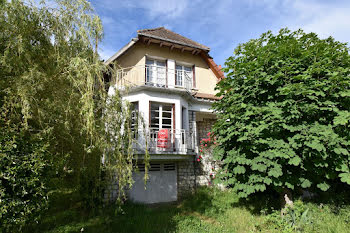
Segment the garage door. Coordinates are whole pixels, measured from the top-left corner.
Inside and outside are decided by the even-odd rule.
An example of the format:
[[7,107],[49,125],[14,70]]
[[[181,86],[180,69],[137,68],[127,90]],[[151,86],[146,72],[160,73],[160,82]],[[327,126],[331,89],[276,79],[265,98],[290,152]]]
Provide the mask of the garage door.
[[151,163],[149,170],[149,179],[146,184],[146,188],[145,190],[144,175],[144,164],[139,165],[139,172],[135,172],[133,175],[134,183],[131,190],[129,190],[128,194],[130,199],[135,202],[146,203],[172,202],[177,200],[177,178],[176,163]]

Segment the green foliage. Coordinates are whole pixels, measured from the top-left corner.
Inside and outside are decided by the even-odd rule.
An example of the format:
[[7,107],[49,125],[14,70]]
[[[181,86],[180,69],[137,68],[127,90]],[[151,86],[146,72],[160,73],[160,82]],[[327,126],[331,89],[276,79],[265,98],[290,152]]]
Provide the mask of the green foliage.
[[42,140],[29,137],[18,132],[21,130],[14,126],[11,128],[5,128],[3,124],[0,133],[0,197],[1,207],[0,214],[1,224],[0,228],[7,232],[19,231],[24,224],[28,221],[36,221],[39,213],[47,207],[47,189],[45,180],[47,176],[49,166],[48,161],[48,153],[46,150],[47,147]]
[[[238,195],[230,190],[224,191],[205,187],[201,187],[193,194],[186,197],[177,203],[163,204],[152,206],[128,203],[123,208],[123,212],[116,215],[113,207],[104,207],[100,213],[87,215],[85,211],[75,208],[76,204],[72,203],[68,209],[62,209],[62,205],[66,205],[71,195],[67,195],[67,199],[57,200],[56,206],[61,211],[51,211],[46,214],[42,225],[31,228],[27,228],[25,232],[80,232],[83,228],[83,232],[141,232],[145,233],[152,232],[190,232],[211,232],[215,233],[222,232],[261,232],[270,233],[293,232],[342,233],[347,232],[350,227],[350,206],[346,204],[325,204],[307,203],[297,200],[293,209],[282,218],[279,210],[271,210],[272,204],[269,200],[275,199],[269,194],[264,193],[250,198],[250,202],[239,200]],[[330,202],[339,200],[339,195],[346,194],[344,198],[349,203],[348,193],[329,194],[326,199]]]
[[223,167],[220,177],[228,185],[237,190],[241,197],[246,197],[253,193],[263,191],[270,187],[278,191],[285,189],[310,188],[324,191],[328,190],[334,181],[339,179],[345,184],[349,184],[350,128],[350,59],[348,47],[344,44],[336,41],[332,38],[320,39],[313,33],[306,34],[301,30],[292,32],[287,29],[282,29],[276,36],[269,32],[265,33],[259,38],[240,45],[235,49],[235,54],[227,59],[225,70],[227,77],[218,84],[219,95],[223,95],[222,100],[213,105],[219,117],[214,130],[219,145],[216,150],[217,159],[222,161]]
[[306,207],[302,201],[299,200],[295,202],[293,207],[288,207],[284,210],[284,214],[282,217],[280,211],[274,211],[270,214],[266,216],[264,224],[276,226],[274,227],[281,232],[305,232],[306,226],[312,224],[312,220],[310,215],[309,212],[309,208]]
[[[132,119],[130,116],[132,115],[132,109],[129,102],[122,101],[119,91],[115,89],[115,94],[110,96],[107,100],[108,103],[105,107],[102,119],[106,126],[105,135],[106,139],[105,142],[106,144],[103,158],[103,162],[105,165],[106,181],[118,184],[118,195],[117,202],[121,201],[122,199],[126,197],[124,191],[125,187],[131,187],[133,183],[132,174],[135,167],[135,158],[133,152],[133,144],[137,143],[135,136],[140,133],[131,129]],[[146,132],[143,120],[137,113],[135,113],[136,125],[135,129],[141,129],[142,127],[144,133]],[[145,167],[145,174],[144,178],[146,183],[148,178],[149,154],[146,149],[144,157]],[[146,134],[142,136],[146,139]],[[106,194],[110,196],[110,193]]]
[[[7,177],[0,177],[0,190],[4,190],[0,200],[0,215],[9,217],[8,201],[2,201],[9,196],[17,197],[16,209],[11,209],[12,219],[7,219],[1,222],[13,224],[30,220],[29,211],[35,205],[39,207],[46,202],[46,191],[75,187],[79,192],[85,207],[90,210],[101,202],[103,187],[102,178],[102,156],[105,151],[111,159],[118,157],[117,161],[108,160],[105,164],[105,172],[115,172],[120,188],[130,184],[132,164],[131,138],[130,127],[126,120],[119,120],[106,132],[107,119],[103,113],[109,104],[104,77],[108,74],[113,74],[113,70],[102,62],[97,52],[103,33],[101,21],[94,13],[89,2],[82,0],[62,0],[50,1],[48,5],[43,1],[0,1],[0,101],[2,140],[6,145],[1,145],[1,159],[4,163],[1,172],[13,171],[9,179],[15,177],[16,182],[6,183]],[[117,108],[115,118],[125,119],[130,117],[128,108]],[[33,203],[25,205],[27,196],[20,193],[24,191],[33,194]],[[49,175],[44,177],[41,168],[45,167],[51,163]],[[12,148],[8,142],[13,141],[14,145],[22,145],[23,151]],[[22,184],[31,180],[28,184],[21,189],[15,188],[16,184]],[[123,150],[114,150],[122,145],[114,143],[125,143]],[[124,139],[117,141],[111,139],[111,135]],[[120,102],[120,96],[116,95],[112,101]],[[27,171],[30,163],[35,169]],[[24,174],[29,176],[28,181]]]

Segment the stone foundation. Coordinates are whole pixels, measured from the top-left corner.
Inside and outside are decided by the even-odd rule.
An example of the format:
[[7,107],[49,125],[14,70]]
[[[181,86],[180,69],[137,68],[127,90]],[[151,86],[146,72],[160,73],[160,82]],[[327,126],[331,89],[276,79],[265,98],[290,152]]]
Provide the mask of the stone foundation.
[[196,178],[195,176],[194,163],[196,163],[192,160],[188,160],[186,161],[181,161],[177,162],[177,181],[178,199],[179,199],[189,193],[190,193],[195,189],[196,185]]
[[194,192],[197,187],[202,186],[212,185],[211,175],[213,172],[211,171],[212,167],[212,163],[206,163],[210,160],[203,159],[199,162],[191,160],[185,161],[181,161],[177,162],[177,182],[178,198],[180,199],[186,195],[186,194]]
[[[187,161],[181,161],[177,163],[178,175],[177,179],[178,185],[178,195],[179,199],[188,193],[192,192],[199,186],[203,186],[212,185],[212,179],[215,174],[215,170],[219,167],[212,159],[212,154],[209,150],[202,158],[200,162],[196,161],[197,157]],[[207,134],[211,131],[212,127],[216,120],[214,115],[191,114],[190,121],[196,121],[197,135],[197,144],[198,146],[201,139],[208,138]]]
[[118,182],[114,180],[114,181],[111,182],[111,185],[107,186],[104,192],[104,196],[103,200],[105,204],[107,204],[112,203],[118,199],[119,191],[118,186]]

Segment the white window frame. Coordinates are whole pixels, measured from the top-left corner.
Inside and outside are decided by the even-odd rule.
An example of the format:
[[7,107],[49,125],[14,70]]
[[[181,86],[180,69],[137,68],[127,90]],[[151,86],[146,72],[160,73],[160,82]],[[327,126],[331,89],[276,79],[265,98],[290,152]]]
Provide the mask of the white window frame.
[[[145,74],[145,82],[149,84],[153,84],[166,85],[167,79],[167,61],[162,59],[157,59],[150,57],[146,57],[145,64],[146,69]],[[164,63],[164,66],[162,66],[158,65],[158,62]],[[152,61],[152,64],[148,64],[148,61]],[[160,74],[164,75],[164,77],[160,77]],[[149,74],[153,73],[152,74],[152,75]],[[161,79],[163,80],[158,80]]]
[[[150,120],[150,128],[152,129],[156,129],[158,130],[163,129],[163,119],[170,119],[170,129],[172,132],[174,124],[175,109],[173,108],[173,104],[169,103],[162,103],[158,102],[150,101],[150,110],[148,111],[151,111],[150,114],[151,119]],[[158,117],[158,128],[152,127],[152,111],[158,111],[159,112]],[[171,118],[163,118],[163,114],[164,112],[171,113]],[[166,105],[171,107],[171,111],[163,111],[163,107]],[[152,104],[155,104],[159,106],[158,109],[159,110],[152,110]],[[169,126],[168,124],[164,124],[164,125],[168,125]],[[169,129],[168,127],[167,129]]]
[[[193,64],[192,66],[190,65],[178,63],[176,63],[175,66],[175,86],[178,87],[185,87],[185,73],[189,73],[191,75],[187,75],[190,77],[190,83],[193,88]],[[178,72],[180,69],[181,77],[182,77],[181,81],[181,85],[179,85],[178,78]],[[185,68],[189,68],[192,70],[190,71],[186,71]],[[182,68],[178,69],[179,65]]]

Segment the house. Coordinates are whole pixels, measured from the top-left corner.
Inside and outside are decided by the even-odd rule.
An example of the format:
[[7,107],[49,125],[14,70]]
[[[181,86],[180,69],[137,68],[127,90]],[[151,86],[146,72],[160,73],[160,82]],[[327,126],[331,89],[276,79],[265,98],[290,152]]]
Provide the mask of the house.
[[[203,164],[197,163],[198,149],[198,144],[201,139],[205,138],[215,120],[215,116],[211,109],[212,103],[218,100],[215,89],[216,84],[224,77],[221,67],[217,66],[209,54],[209,48],[163,27],[141,30],[137,31],[137,36],[105,62],[108,64],[117,63],[119,69],[112,81],[108,94],[113,95],[116,89],[120,90],[123,98],[131,103],[135,111],[139,112],[146,123],[146,133],[138,133],[134,148],[139,160],[139,172],[133,173],[135,182],[132,189],[128,191],[129,198],[137,202],[148,203],[166,202],[175,201],[187,192],[194,189],[198,185],[204,185],[208,183],[209,171],[203,170]],[[150,159],[149,180],[145,190],[143,178],[144,164],[142,164],[142,156],[146,148],[146,140],[151,157]]]

